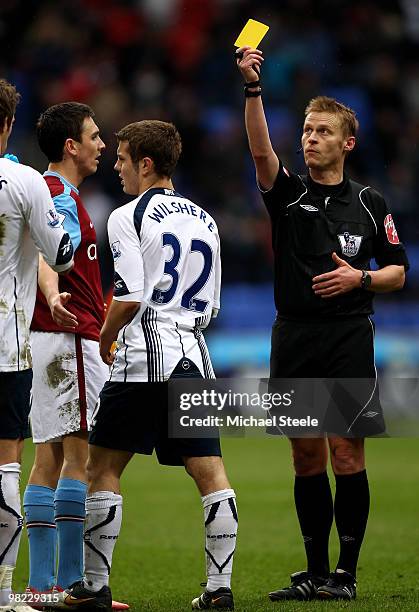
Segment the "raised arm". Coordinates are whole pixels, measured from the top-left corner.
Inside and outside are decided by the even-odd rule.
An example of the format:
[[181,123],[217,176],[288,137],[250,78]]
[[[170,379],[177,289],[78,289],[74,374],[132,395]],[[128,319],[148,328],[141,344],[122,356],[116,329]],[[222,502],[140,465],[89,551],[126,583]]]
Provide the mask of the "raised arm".
[[[269,132],[262,101],[260,93],[261,89],[259,84],[254,86],[246,88],[248,94],[256,94],[256,95],[245,98],[245,124],[251,153],[254,161],[258,183],[262,189],[269,190],[273,185],[277,175],[279,167],[279,161],[270,141]],[[237,60],[238,67],[244,79],[245,83],[258,83],[261,65],[263,61],[262,51],[248,47],[243,47],[237,51],[243,54],[242,58]]]

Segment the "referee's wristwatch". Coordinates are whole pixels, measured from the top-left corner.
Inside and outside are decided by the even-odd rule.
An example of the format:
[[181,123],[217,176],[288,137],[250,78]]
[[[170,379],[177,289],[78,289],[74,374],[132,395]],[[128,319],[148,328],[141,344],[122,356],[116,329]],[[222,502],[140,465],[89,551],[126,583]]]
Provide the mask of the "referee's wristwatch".
[[372,278],[368,271],[364,270],[362,270],[362,274],[360,287],[365,290],[369,290],[371,286]]

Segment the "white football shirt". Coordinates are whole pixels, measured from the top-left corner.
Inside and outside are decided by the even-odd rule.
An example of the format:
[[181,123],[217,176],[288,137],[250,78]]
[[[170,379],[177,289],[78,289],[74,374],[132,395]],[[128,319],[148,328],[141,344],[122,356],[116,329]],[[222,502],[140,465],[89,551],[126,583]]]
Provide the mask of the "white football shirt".
[[61,272],[70,268],[72,264],[73,249],[69,236],[62,227],[62,220],[56,211],[47,186],[41,174],[29,167],[0,157],[0,371],[16,371],[30,368],[32,364],[29,340],[29,329],[35,304],[38,266],[38,250],[42,253],[45,260],[55,271]]
[[114,299],[122,301],[141,301],[141,306],[131,322],[121,329],[118,338],[118,349],[111,376],[111,381],[160,381],[167,380],[182,357],[190,358],[206,378],[214,375],[202,332],[220,306],[221,263],[219,233],[214,219],[198,205],[174,191],[161,188],[151,188],[129,203],[113,211],[108,222],[109,240],[114,259],[115,273]]

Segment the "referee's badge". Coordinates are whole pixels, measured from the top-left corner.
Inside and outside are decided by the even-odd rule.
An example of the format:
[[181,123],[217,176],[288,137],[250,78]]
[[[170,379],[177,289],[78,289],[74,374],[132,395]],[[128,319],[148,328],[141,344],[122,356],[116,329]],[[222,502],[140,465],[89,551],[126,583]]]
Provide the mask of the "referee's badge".
[[354,257],[358,254],[363,237],[359,235],[353,235],[348,232],[344,232],[343,234],[339,234],[338,236],[342,251],[343,255],[350,257]]

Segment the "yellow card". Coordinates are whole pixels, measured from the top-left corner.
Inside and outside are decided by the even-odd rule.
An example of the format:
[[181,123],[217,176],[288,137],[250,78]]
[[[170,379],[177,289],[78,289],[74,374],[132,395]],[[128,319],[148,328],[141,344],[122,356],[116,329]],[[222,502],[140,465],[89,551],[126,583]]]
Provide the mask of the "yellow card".
[[249,19],[234,44],[236,47],[249,46],[253,48],[257,48],[259,44],[269,30],[269,26],[266,25],[258,21],[251,19]]

